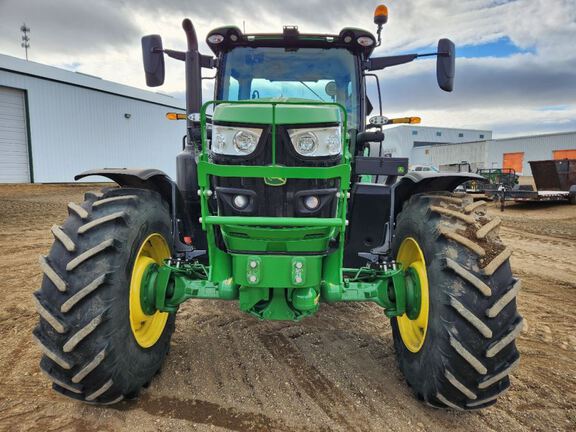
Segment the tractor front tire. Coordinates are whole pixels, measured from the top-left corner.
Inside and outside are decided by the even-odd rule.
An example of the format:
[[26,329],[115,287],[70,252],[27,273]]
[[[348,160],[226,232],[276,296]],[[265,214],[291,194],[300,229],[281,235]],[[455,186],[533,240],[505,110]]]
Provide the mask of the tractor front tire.
[[171,255],[171,220],[167,205],[156,192],[139,189],[116,188],[107,190],[103,193],[87,193],[83,205],[69,204],[69,216],[61,227],[54,224],[52,230],[55,240],[48,255],[39,259],[44,276],[41,287],[33,296],[40,320],[33,333],[43,352],[40,367],[52,382],[54,390],[72,398],[95,404],[111,404],[126,398],[133,398],[158,373],[167,353],[174,328],[174,314],[143,314],[139,300],[139,283],[144,267],[153,261],[160,262]]
[[418,274],[422,291],[419,315],[410,319],[405,315],[392,319],[393,337],[400,368],[416,396],[433,407],[463,410],[477,409],[491,406],[510,385],[509,375],[519,363],[519,355],[514,342],[521,331],[523,322],[517,311],[516,298],[521,283],[513,277],[509,262],[511,251],[500,242],[498,235],[499,219],[489,219],[484,210],[484,202],[474,202],[465,194],[434,193],[413,195],[405,204],[397,220],[393,249],[398,261]]

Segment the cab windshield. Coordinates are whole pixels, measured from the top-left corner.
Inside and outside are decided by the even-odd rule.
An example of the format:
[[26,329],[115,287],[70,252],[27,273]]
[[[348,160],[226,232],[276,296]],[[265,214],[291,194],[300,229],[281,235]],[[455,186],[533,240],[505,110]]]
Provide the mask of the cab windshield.
[[293,50],[282,48],[260,48],[238,47],[225,55],[223,72],[220,77],[217,96],[218,100],[228,100],[232,101],[277,98],[286,98],[339,103],[346,108],[348,115],[348,128],[357,128],[359,111],[358,80],[354,55],[345,49],[335,48],[328,49],[304,48]]

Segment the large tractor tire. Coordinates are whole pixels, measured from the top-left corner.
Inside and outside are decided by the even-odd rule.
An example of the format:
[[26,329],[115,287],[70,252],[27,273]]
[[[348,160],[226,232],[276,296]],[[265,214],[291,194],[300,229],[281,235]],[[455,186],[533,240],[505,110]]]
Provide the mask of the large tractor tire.
[[96,404],[111,404],[137,395],[142,386],[146,385],[160,369],[169,348],[170,339],[174,329],[174,314],[160,313],[146,315],[140,307],[140,281],[145,268],[152,262],[160,263],[171,254],[171,221],[167,205],[156,192],[138,189],[108,189],[102,194],[88,193],[83,205],[69,204],[69,216],[61,227],[55,225],[51,228],[55,241],[47,257],[40,257],[40,264],[44,275],[41,288],[33,296],[41,320],[33,333],[43,352],[40,367],[52,382],[55,390],[69,397]]
[[397,260],[417,274],[421,289],[421,305],[417,316],[410,318],[406,315],[392,319],[393,337],[400,368],[416,396],[433,407],[463,410],[484,408],[495,403],[497,398],[510,386],[509,375],[519,364],[519,355],[514,342],[521,331],[523,322],[517,311],[516,298],[521,282],[513,277],[509,262],[511,251],[500,242],[498,235],[499,218],[489,219],[484,212],[484,202],[474,202],[464,194],[435,193],[415,195],[407,201],[398,217],[393,247]]

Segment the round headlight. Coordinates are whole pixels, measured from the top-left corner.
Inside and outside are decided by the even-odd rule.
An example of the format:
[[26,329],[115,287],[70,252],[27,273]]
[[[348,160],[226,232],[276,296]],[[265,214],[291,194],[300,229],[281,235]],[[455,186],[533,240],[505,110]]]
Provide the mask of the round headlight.
[[224,39],[224,36],[220,34],[213,34],[208,37],[208,42],[213,44],[217,44],[221,43]]
[[368,47],[373,45],[374,44],[374,40],[371,38],[367,36],[361,36],[357,38],[357,43],[362,46],[364,47]]
[[297,151],[301,154],[305,155],[311,153],[315,151],[318,145],[318,140],[315,134],[310,132],[306,132],[297,137],[296,143]]
[[257,145],[258,137],[257,135],[248,131],[243,130],[235,133],[233,140],[234,147],[238,153],[247,154],[252,153]]
[[304,204],[308,210],[313,210],[317,209],[320,203],[319,197],[312,195],[307,197],[304,200]]
[[222,135],[218,134],[214,137],[213,144],[213,150],[218,153],[222,152],[224,148],[226,143],[226,138]]
[[340,154],[341,150],[341,140],[339,136],[335,134],[332,134],[327,137],[326,142],[328,149],[329,154],[332,155]]
[[244,209],[248,204],[248,197],[244,195],[236,195],[233,200],[233,203],[236,208],[240,209]]

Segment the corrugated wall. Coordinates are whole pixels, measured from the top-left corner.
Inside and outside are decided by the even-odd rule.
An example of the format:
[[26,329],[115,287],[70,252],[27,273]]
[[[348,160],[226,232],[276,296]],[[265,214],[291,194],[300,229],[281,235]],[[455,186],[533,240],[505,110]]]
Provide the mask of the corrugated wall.
[[[410,158],[410,164],[430,164],[430,158],[422,146],[415,146],[415,143],[458,143],[476,141],[483,139],[490,140],[492,135],[491,131],[467,129],[460,129],[436,127],[420,126],[402,125],[384,129],[385,139],[382,149],[382,154],[390,154],[394,157],[406,157]],[[377,154],[378,148],[378,144],[373,144],[372,155]]]
[[563,150],[576,149],[576,132],[566,133],[513,138],[494,140],[487,143],[487,167],[498,167],[502,166],[504,153],[524,152],[523,170],[520,174],[524,176],[533,176],[528,161],[545,160],[553,159],[553,150]]
[[182,137],[185,133],[185,121],[165,121],[165,113],[176,109],[155,104],[52,81],[0,70],[0,85],[26,90],[28,97],[30,133],[34,176],[34,182],[71,182],[75,174],[88,169],[103,167],[148,167],[159,168],[175,178],[175,157],[180,150]]
[[429,156],[429,164],[440,169],[445,165],[466,162],[470,163],[472,171],[475,172],[477,168],[485,168],[486,152],[486,144],[485,140],[480,142],[461,144],[456,144],[433,146],[428,148]]

